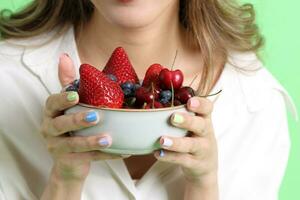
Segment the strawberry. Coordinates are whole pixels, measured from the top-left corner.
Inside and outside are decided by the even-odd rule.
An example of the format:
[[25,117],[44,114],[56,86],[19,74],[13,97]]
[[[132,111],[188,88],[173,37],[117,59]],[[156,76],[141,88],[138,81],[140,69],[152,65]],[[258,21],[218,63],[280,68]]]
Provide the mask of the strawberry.
[[121,108],[124,100],[124,95],[120,86],[115,82],[109,79],[104,73],[92,66],[88,64],[82,64],[80,67],[80,83],[78,92],[80,97],[80,102],[83,103],[95,106],[100,106],[112,108]]
[[119,47],[115,49],[105,67],[102,71],[106,74],[111,74],[115,76],[117,78],[117,82],[120,84],[127,82],[131,82],[136,84],[140,82],[137,75],[132,65],[129,60],[128,56],[125,51],[122,47]]
[[152,64],[147,70],[144,78],[142,86],[145,87],[150,87],[152,82],[153,82],[155,87],[158,88],[159,88],[159,75],[162,69],[165,69],[159,64]]

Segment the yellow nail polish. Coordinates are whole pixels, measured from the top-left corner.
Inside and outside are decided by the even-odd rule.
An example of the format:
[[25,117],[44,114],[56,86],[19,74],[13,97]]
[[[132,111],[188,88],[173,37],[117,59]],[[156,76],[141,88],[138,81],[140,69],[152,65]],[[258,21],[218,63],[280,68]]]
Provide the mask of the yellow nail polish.
[[178,114],[174,114],[173,117],[173,122],[177,124],[182,124],[184,121],[184,117],[182,115]]
[[79,93],[75,92],[71,91],[73,92],[68,92],[67,96],[67,100],[71,102],[77,100],[78,96],[78,94]]

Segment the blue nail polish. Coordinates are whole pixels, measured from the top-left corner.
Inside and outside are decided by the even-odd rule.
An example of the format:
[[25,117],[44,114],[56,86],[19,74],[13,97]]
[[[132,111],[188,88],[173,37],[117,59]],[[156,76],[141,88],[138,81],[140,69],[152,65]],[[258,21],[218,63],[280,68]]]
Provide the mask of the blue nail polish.
[[166,156],[165,155],[164,151],[162,150],[160,150],[159,156],[162,157]]
[[107,138],[102,138],[97,142],[101,145],[99,146],[108,146],[109,144],[109,140],[108,142]]
[[91,112],[89,112],[85,117],[85,121],[88,122],[93,122],[97,121],[98,117],[97,113],[93,111]]

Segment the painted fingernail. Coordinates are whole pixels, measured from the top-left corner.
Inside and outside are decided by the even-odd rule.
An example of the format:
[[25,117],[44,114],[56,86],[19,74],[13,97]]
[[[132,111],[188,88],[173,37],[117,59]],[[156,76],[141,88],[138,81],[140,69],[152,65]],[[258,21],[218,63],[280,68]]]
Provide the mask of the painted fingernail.
[[184,117],[182,115],[178,114],[174,114],[172,120],[174,123],[178,124],[182,124],[184,121]]
[[67,94],[67,100],[70,102],[72,102],[78,99],[78,93],[73,91],[69,92]]
[[101,145],[99,146],[103,146],[104,147],[109,145],[109,142],[107,138],[102,138],[97,142]]
[[189,102],[190,107],[195,108],[199,107],[200,104],[198,100],[194,98],[191,98]]
[[65,57],[70,57],[69,54],[65,53],[63,53],[60,55],[60,59],[64,58]]
[[98,120],[98,116],[97,112],[93,111],[92,111],[88,113],[87,113],[85,117],[85,121],[88,122],[96,122]]
[[165,147],[171,147],[173,145],[173,141],[171,139],[167,138],[163,138],[162,141],[162,146]]
[[165,155],[165,154],[164,150],[160,150],[159,155],[160,157],[164,157]]

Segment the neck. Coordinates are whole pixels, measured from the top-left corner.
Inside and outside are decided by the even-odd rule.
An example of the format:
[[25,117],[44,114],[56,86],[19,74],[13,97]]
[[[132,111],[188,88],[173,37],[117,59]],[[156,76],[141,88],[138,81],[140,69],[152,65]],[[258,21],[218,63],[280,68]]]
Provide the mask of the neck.
[[82,62],[87,62],[95,66],[99,66],[103,67],[114,49],[119,46],[121,46],[126,49],[132,63],[139,75],[144,74],[146,68],[151,64],[159,62],[162,65],[170,67],[177,49],[180,51],[183,47],[183,35],[184,33],[178,19],[178,5],[174,5],[159,16],[152,23],[139,27],[122,27],[109,23],[96,9],[90,21],[85,25],[80,33],[78,33],[76,38],[79,54]]

